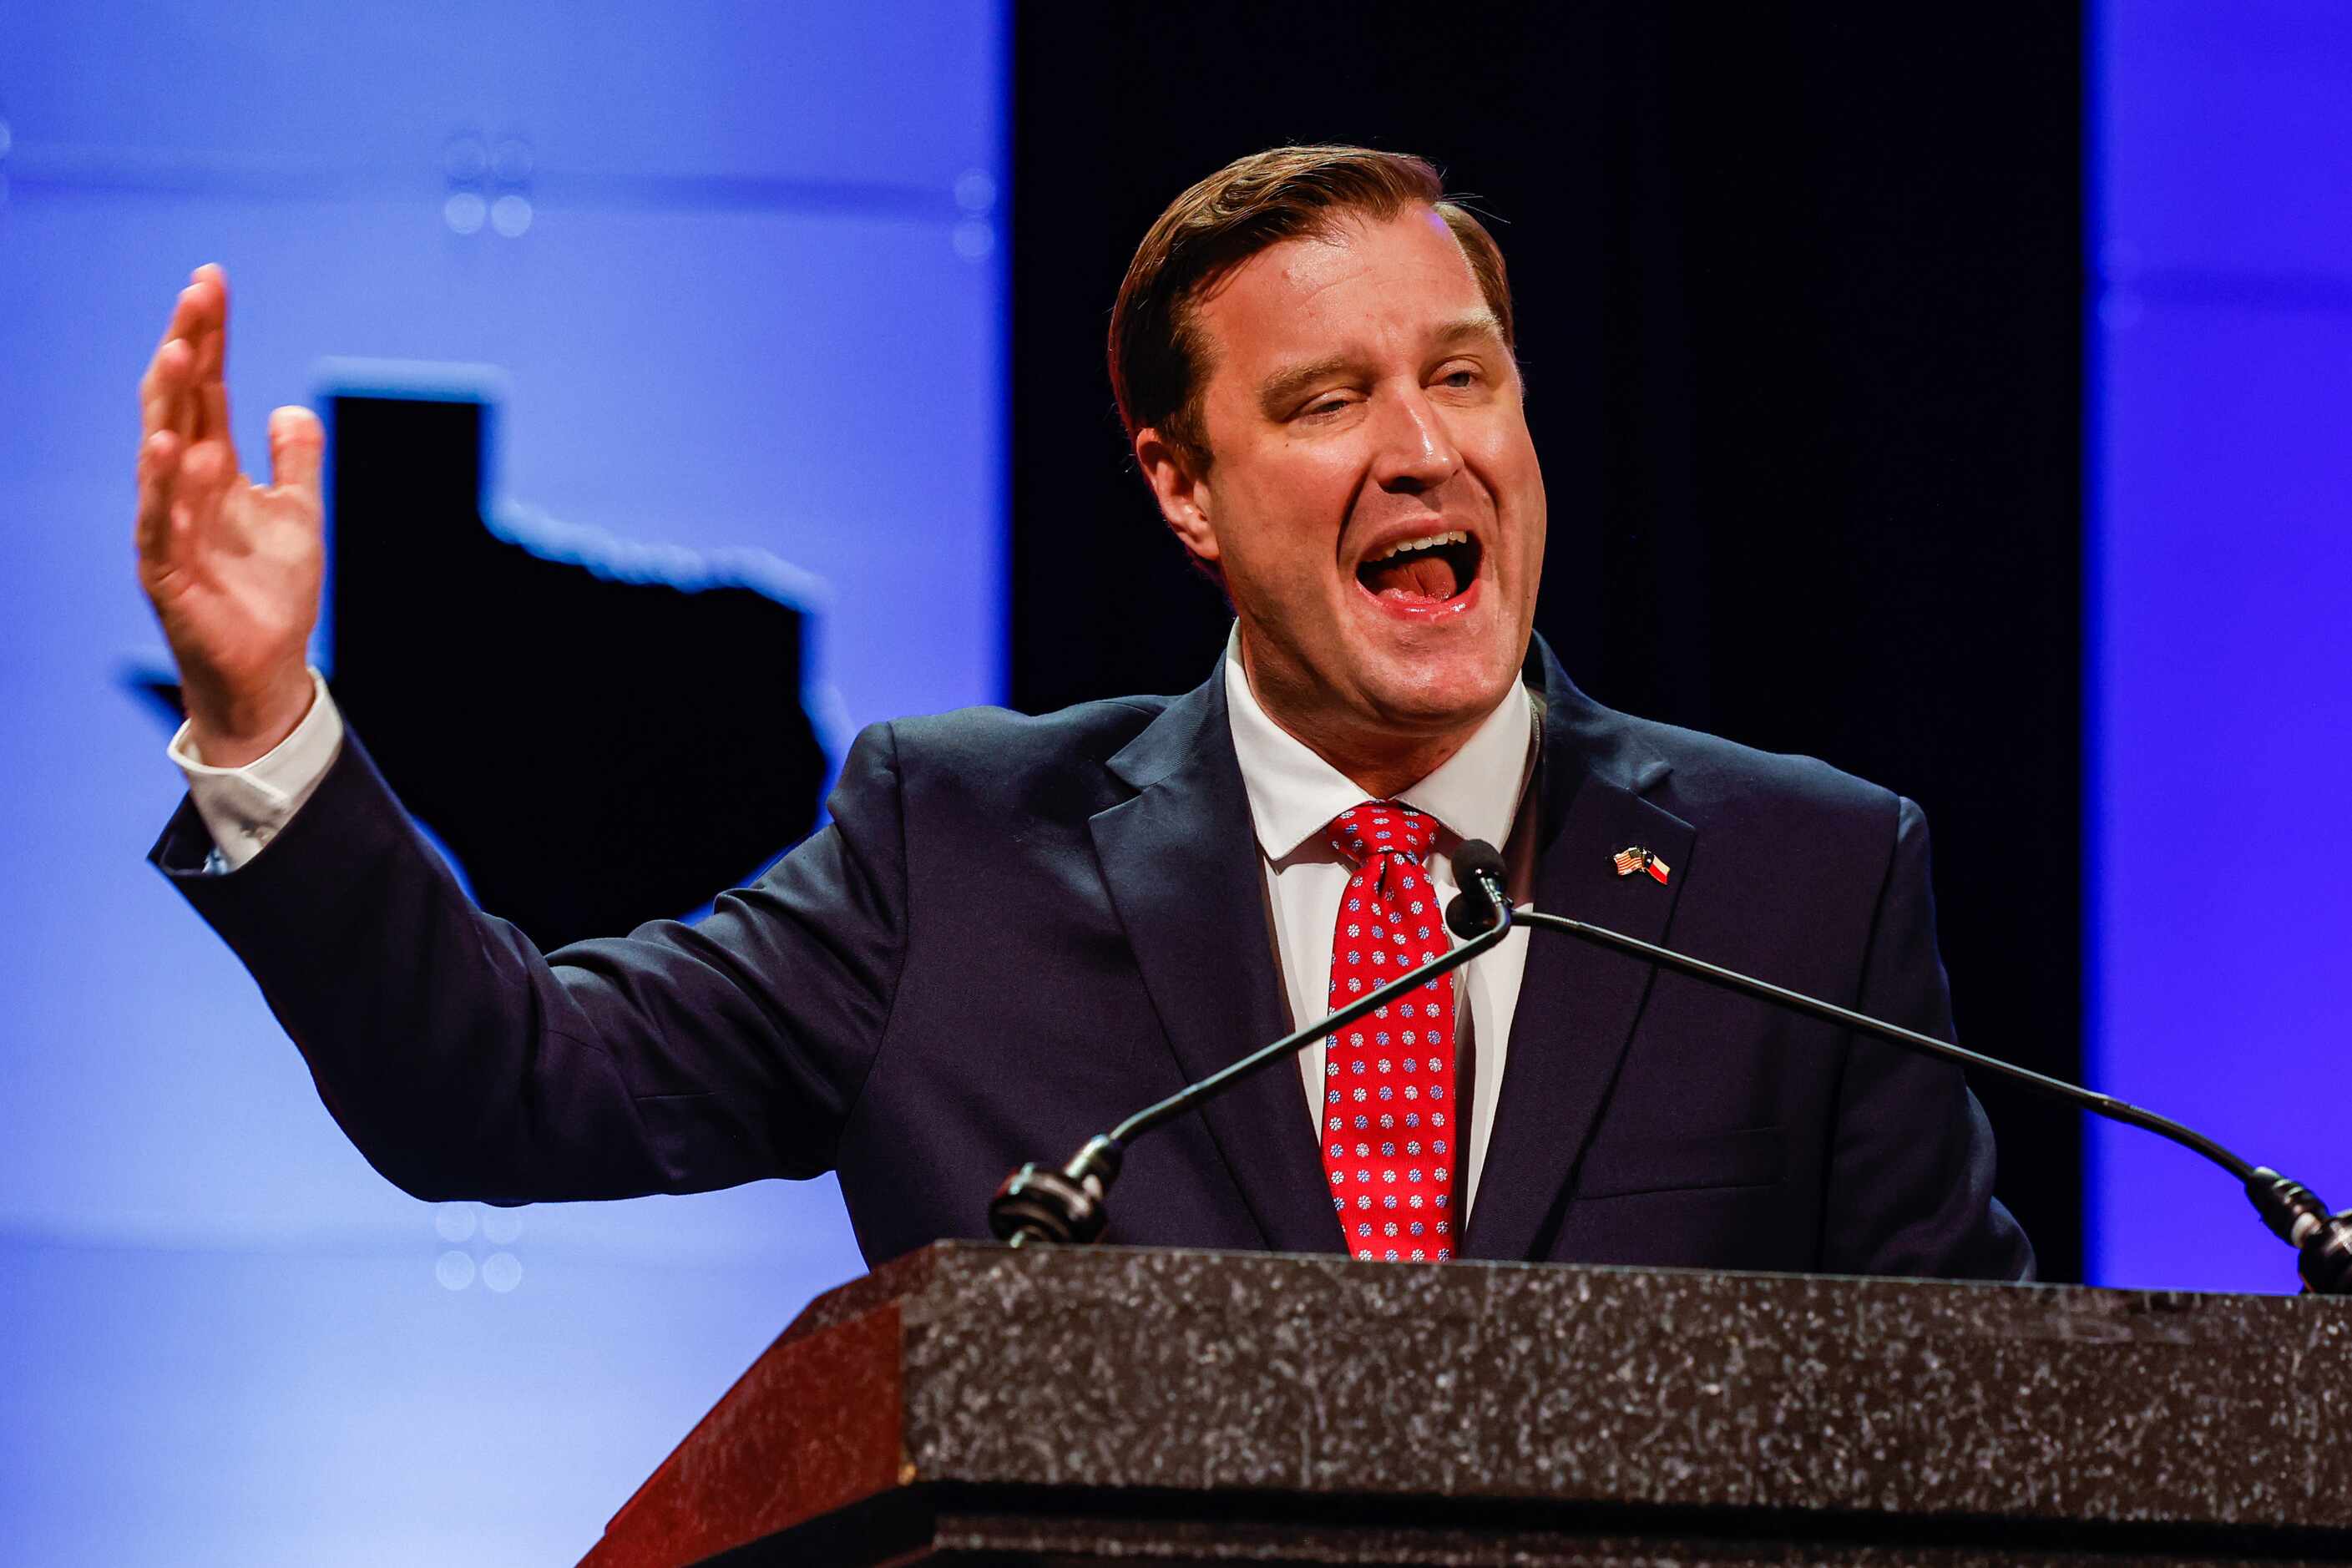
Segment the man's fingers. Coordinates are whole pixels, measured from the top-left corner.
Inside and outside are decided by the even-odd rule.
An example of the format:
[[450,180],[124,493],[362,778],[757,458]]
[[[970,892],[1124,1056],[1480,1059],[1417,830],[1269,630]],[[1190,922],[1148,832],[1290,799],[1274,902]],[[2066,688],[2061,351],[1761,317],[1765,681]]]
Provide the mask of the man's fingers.
[[159,342],[168,342],[173,338],[187,339],[203,330],[207,315],[219,291],[199,281],[204,269],[200,268],[177,295],[173,310]]
[[167,429],[150,432],[141,445],[138,465],[138,508],[135,537],[137,548],[142,558],[161,562],[168,552],[172,508],[176,484],[181,449],[176,435]]
[[208,264],[194,272],[188,291],[196,297],[198,328],[190,340],[196,354],[190,379],[194,423],[190,434],[193,440],[229,439],[225,375],[228,308],[226,276],[217,266]]
[[195,268],[180,297],[187,311],[185,330],[177,334],[195,342],[226,330],[228,309],[227,283],[225,272],[215,264],[207,264]]
[[173,395],[168,412],[170,428],[177,434],[184,447],[195,443],[199,418],[195,391],[195,383],[202,354],[200,338],[184,338],[180,341],[186,345],[187,366],[173,382]]
[[[195,269],[179,295],[140,389],[143,431],[150,434],[161,428],[175,431],[184,446],[207,435],[226,433],[226,404],[224,376],[227,295],[226,275],[216,264],[206,264]],[[204,395],[205,379],[220,384],[218,397],[207,401]]]
[[273,410],[268,424],[272,481],[276,487],[303,491],[313,502],[318,501],[325,441],[323,426],[316,415],[305,407],[290,405]]
[[216,493],[226,489],[234,473],[234,461],[225,443],[207,439],[186,447],[180,458],[177,488],[180,498],[197,509],[199,515],[210,516]]
[[183,396],[188,368],[193,360],[193,352],[184,339],[169,337],[158,349],[140,386],[143,433],[151,435],[159,430],[178,429],[177,401]]
[[194,439],[197,416],[194,406],[194,381],[200,356],[202,339],[207,331],[213,289],[192,283],[182,290],[155,361],[157,402],[155,427],[174,430],[184,445]]
[[216,373],[196,383],[197,438],[201,440],[218,440],[225,443],[231,442],[228,415],[228,397],[225,383]]

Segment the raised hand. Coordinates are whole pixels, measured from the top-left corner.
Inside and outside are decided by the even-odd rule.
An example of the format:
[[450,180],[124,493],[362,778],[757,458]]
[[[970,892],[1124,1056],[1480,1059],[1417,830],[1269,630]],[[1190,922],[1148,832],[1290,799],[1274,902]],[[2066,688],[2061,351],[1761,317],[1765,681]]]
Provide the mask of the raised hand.
[[324,567],[320,487],[325,433],[316,415],[301,407],[278,407],[268,421],[272,483],[259,486],[240,470],[230,431],[224,373],[228,310],[227,279],[217,265],[199,268],[183,292],[141,385],[143,433],[138,458],[137,547],[140,576],[178,665],[193,743],[203,762],[218,766],[238,766],[266,753],[297,727],[313,698],[305,653],[318,611]]

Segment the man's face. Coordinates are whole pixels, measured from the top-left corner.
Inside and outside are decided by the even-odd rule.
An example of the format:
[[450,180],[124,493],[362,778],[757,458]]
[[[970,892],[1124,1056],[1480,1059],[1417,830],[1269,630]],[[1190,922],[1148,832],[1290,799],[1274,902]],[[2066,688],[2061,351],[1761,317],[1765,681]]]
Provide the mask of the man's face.
[[1332,237],[1287,240],[1253,257],[1194,307],[1211,365],[1202,405],[1211,459],[1206,475],[1184,475],[1145,438],[1138,445],[1170,520],[1197,553],[1218,562],[1239,618],[1248,669],[1263,701],[1307,741],[1444,735],[1484,719],[1517,679],[1529,637],[1546,532],[1546,500],[1515,365],[1463,251],[1437,213],[1422,206],[1388,220],[1344,218]]

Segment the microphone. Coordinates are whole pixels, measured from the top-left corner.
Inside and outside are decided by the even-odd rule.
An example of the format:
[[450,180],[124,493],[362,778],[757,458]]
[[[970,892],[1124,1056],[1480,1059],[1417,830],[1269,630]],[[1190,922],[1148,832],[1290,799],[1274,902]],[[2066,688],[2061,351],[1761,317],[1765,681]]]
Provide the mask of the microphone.
[[[1529,910],[1516,911],[1516,921],[1533,929],[1559,932],[1787,1009],[1835,1024],[1921,1054],[1958,1062],[2114,1121],[2155,1132],[2220,1165],[2239,1181],[2267,1227],[2298,1252],[2300,1277],[2315,1294],[2352,1295],[2352,1210],[2332,1212],[2309,1189],[2266,1166],[2257,1167],[2203,1134],[2144,1108],[2011,1063],[1588,922]],[[1446,913],[1450,927],[1465,900],[1458,897]],[[1514,917],[1505,905],[1506,922]]]
[[1141,1134],[1185,1112],[1274,1063],[1293,1058],[1300,1049],[1500,944],[1512,929],[1513,912],[1503,887],[1504,862],[1497,852],[1483,840],[1463,842],[1451,859],[1462,891],[1450,902],[1444,918],[1462,943],[1328,1016],[1234,1062],[1090,1140],[1060,1168],[1026,1163],[1002,1184],[989,1205],[992,1232],[1016,1248],[1034,1242],[1084,1245],[1095,1241],[1108,1226],[1107,1192],[1118,1174],[1126,1146]]
[[1502,855],[1486,840],[1465,840],[1451,858],[1459,890],[1445,910],[1445,924],[1456,937],[1469,941],[1492,928],[1497,921],[1507,919],[1510,902],[1505,889],[1506,868]]

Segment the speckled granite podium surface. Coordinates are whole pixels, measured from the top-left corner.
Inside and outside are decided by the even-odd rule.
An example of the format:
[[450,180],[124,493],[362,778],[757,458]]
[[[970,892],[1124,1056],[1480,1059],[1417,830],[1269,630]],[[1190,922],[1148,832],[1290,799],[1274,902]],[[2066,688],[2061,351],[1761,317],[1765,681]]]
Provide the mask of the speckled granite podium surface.
[[1487,1264],[1402,1267],[1327,1258],[941,1244],[814,1301],[615,1517],[589,1564],[879,1563],[1901,1563],[2352,1561],[2352,1304],[2307,1299]]

